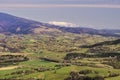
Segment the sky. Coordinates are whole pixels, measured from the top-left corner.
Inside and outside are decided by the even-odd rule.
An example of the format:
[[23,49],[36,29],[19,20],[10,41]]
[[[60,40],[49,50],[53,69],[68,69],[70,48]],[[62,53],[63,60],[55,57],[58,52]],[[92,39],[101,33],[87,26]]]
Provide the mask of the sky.
[[53,21],[60,22],[67,22],[79,25],[82,27],[88,27],[98,29],[120,29],[120,0],[0,0],[0,12],[5,13],[11,14],[17,16],[25,18],[42,22],[46,23],[49,22]]

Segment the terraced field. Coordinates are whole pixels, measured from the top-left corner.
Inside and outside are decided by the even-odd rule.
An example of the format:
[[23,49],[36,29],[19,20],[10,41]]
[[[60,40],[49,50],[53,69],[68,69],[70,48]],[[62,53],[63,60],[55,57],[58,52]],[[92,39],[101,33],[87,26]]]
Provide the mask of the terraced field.
[[[81,35],[67,33],[62,36],[58,34],[52,36],[43,34],[45,35],[14,35],[3,37],[4,39],[0,41],[0,52],[1,50],[0,57],[0,80],[14,80],[12,79],[19,80],[77,80],[81,79],[90,80],[119,80],[120,76],[120,62],[119,55],[120,55],[119,51],[119,47],[120,45],[118,41],[117,46],[115,46],[114,41],[115,43],[117,38],[111,37],[106,37],[95,35],[97,36],[92,36],[87,34]],[[108,40],[113,41],[113,44],[111,44],[107,45],[103,43],[101,44],[102,41],[110,41]],[[100,44],[102,45],[93,46],[91,46],[96,44]],[[114,49],[110,49],[113,48],[110,46],[114,46]],[[4,36],[6,35],[1,35]],[[106,47],[108,48],[103,48]]]

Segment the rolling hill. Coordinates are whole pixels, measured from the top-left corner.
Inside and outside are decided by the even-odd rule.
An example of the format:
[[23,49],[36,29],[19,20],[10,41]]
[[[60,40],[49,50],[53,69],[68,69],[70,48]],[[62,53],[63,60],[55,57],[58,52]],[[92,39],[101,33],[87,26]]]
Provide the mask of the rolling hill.
[[84,45],[79,47],[84,48],[88,48],[89,49],[88,52],[95,53],[111,53],[112,52],[113,53],[120,52],[120,39],[116,39],[118,40],[106,41],[102,42],[91,45]]

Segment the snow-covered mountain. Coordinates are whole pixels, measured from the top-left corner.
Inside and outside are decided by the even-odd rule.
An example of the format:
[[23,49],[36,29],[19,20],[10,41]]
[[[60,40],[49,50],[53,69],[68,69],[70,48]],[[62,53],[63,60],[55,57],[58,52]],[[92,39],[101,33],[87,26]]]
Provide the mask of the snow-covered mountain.
[[79,27],[79,25],[73,23],[65,22],[52,21],[51,21],[47,23],[58,26],[67,27]]

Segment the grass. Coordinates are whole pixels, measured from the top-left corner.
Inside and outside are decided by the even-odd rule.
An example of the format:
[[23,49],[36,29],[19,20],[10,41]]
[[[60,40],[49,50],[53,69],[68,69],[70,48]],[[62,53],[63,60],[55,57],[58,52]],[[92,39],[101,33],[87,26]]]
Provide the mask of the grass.
[[[95,35],[93,36],[86,34],[78,34],[64,33],[62,34],[56,34],[52,36],[48,34],[42,34],[36,35],[38,34],[31,35],[33,34],[21,35],[15,35],[7,36],[3,42],[1,40],[0,44],[5,44],[3,45],[8,46],[8,48],[8,53],[3,52],[4,53],[0,53],[0,55],[12,54],[17,55],[21,55],[21,54],[26,56],[30,59],[29,61],[19,62],[20,63],[15,66],[19,66],[19,68],[8,70],[1,70],[0,73],[0,79],[5,79],[3,78],[11,79],[15,78],[16,79],[28,79],[32,78],[50,80],[63,80],[67,77],[68,77],[71,71],[75,71],[78,72],[82,70],[93,70],[98,72],[98,74],[92,73],[87,74],[85,75],[92,76],[100,75],[103,76],[108,76],[109,72],[120,73],[120,69],[116,69],[105,67],[100,68],[100,65],[105,65],[101,63],[103,62],[101,61],[105,61],[101,58],[87,58],[76,60],[72,60],[73,64],[75,62],[79,62],[93,65],[93,66],[88,65],[80,66],[72,65],[72,64],[69,66],[63,66],[62,68],[58,69],[56,69],[55,65],[61,63],[57,63],[48,61],[41,60],[41,58],[45,58],[58,61],[58,62],[62,62],[63,61],[66,54],[70,52],[73,52],[84,53],[88,51],[88,49],[84,49],[79,47],[79,46],[84,45],[88,45],[103,41],[112,40],[111,38],[105,37]],[[28,74],[12,74],[10,73],[16,72],[28,70],[33,70],[36,68],[54,68],[54,70],[50,70],[41,72],[35,71]],[[9,47],[12,47],[16,49],[20,49],[20,52],[22,53],[10,53],[9,54],[9,50],[11,51],[11,49],[9,49]],[[116,77],[105,78],[107,79],[105,80],[119,80],[120,77],[118,76]],[[112,48],[113,50],[116,45],[110,47]],[[0,34],[1,38],[5,36]],[[23,49],[20,47],[18,46],[22,46],[23,48]],[[116,46],[119,48],[119,45]],[[94,63],[94,66],[93,64],[91,63]],[[15,44],[16,42],[16,46]]]
[[120,76],[115,77],[107,78],[104,80],[119,80],[120,78]]
[[[33,53],[25,55],[31,59],[28,61],[21,62],[17,65],[21,67],[19,68],[8,70],[4,70],[0,71],[0,79],[5,79],[3,78],[11,79],[9,78],[14,79],[12,78],[19,79],[28,79],[33,78],[38,79],[53,80],[63,80],[67,77],[68,77],[71,71],[80,72],[78,71],[85,70],[92,70],[98,72],[97,74],[95,73],[90,73],[85,75],[90,76],[92,76],[93,77],[97,75],[104,76],[104,77],[109,75],[109,72],[114,73],[120,73],[120,70],[119,69],[115,69],[106,67],[102,67],[100,68],[101,67],[86,66],[88,65],[84,66],[79,66],[73,65],[69,66],[65,66],[59,69],[52,70],[41,72],[36,72],[38,71],[28,74],[24,75],[20,74],[14,74],[12,75],[11,73],[19,71],[31,70],[33,68],[38,68],[42,67],[47,68],[55,68],[55,65],[58,64],[58,63],[46,61],[40,59],[41,57],[45,57],[59,60],[63,60],[63,59],[65,55],[64,53],[59,53],[44,51],[44,52],[39,54],[37,53],[35,54]],[[94,62],[95,66],[96,64],[100,64],[105,65],[101,63],[104,59],[105,58],[86,58],[82,59],[76,60],[76,62],[88,63],[89,64],[92,62]],[[117,77],[113,77],[105,78],[105,80],[119,80],[120,76],[115,76]],[[74,59],[73,62],[75,62]]]
[[22,62],[18,65],[21,65],[25,67],[34,67],[32,66],[37,67],[43,66],[46,67],[54,67],[56,63],[46,61],[40,60],[32,60],[30,61]]

